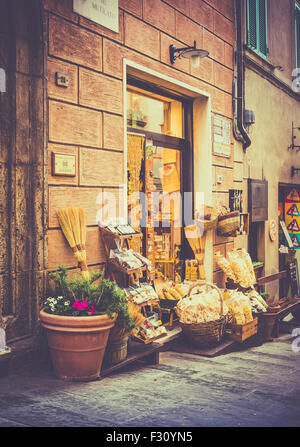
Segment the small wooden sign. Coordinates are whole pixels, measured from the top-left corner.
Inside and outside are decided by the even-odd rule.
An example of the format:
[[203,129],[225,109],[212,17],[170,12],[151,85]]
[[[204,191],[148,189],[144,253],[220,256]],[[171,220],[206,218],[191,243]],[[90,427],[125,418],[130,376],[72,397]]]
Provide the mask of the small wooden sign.
[[288,269],[290,282],[292,295],[294,297],[298,297],[300,293],[299,292],[299,282],[298,267],[297,260],[295,259],[289,262],[288,263]]
[[76,156],[75,154],[71,154],[57,153],[52,152],[52,176],[58,176],[75,177],[76,175]]

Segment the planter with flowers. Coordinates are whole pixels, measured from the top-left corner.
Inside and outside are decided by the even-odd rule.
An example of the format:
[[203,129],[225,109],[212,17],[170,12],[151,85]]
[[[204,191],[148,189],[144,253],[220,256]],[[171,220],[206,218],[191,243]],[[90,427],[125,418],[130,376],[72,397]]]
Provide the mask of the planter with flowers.
[[129,313],[126,297],[116,283],[104,278],[104,272],[92,272],[88,278],[78,278],[68,279],[67,268],[61,265],[57,271],[49,275],[52,285],[51,296],[47,298],[40,313],[41,324],[46,330],[55,376],[67,380],[87,381],[99,378],[104,354],[110,330],[114,326],[129,331],[133,329],[135,325]]

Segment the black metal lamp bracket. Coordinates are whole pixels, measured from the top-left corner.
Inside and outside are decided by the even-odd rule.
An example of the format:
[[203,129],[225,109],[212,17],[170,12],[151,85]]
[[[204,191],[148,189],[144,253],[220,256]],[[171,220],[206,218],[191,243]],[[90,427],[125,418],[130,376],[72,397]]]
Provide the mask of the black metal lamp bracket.
[[[194,41],[194,44],[195,45],[182,48],[177,48],[173,45],[170,45],[169,50],[170,56],[170,60],[172,64],[174,64],[177,57],[180,57],[181,53],[187,50],[196,49],[196,41]],[[175,54],[178,53],[178,56]]]

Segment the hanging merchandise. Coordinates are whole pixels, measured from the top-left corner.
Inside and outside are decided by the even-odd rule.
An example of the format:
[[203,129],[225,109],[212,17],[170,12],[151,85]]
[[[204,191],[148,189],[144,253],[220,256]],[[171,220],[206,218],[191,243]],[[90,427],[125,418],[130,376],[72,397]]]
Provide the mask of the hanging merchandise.
[[295,216],[299,217],[300,215],[298,208],[296,204],[293,204],[289,209],[287,205],[287,207],[288,211],[287,209],[287,215],[291,216]]
[[271,219],[269,225],[269,234],[271,241],[275,241],[277,234],[277,225],[274,219]]
[[74,255],[78,262],[81,270],[82,276],[87,279],[90,277],[89,272],[87,267],[86,258],[86,251],[85,247],[86,241],[86,220],[84,210],[80,208],[71,207],[57,210],[58,219],[63,233],[73,251]]
[[300,196],[298,191],[294,186],[288,193],[286,197],[286,202],[291,203],[295,202],[298,203],[300,202]]
[[206,233],[201,233],[197,225],[193,225],[184,228],[185,234],[188,241],[193,251],[199,267],[199,275],[201,280],[206,279],[204,264],[205,246],[206,238]]
[[223,257],[219,251],[215,255],[217,264],[221,268],[228,278],[232,280],[234,284],[238,285],[246,289],[250,287],[253,287],[256,282],[256,278],[252,262],[250,255],[243,249],[238,251],[234,250],[228,253],[227,258]]
[[299,240],[300,232],[300,211],[299,213],[300,205],[300,189],[296,187],[292,187],[294,188],[289,188],[286,192],[286,197],[284,205],[284,218],[287,230],[289,233],[293,243],[295,249],[300,249],[300,238]]

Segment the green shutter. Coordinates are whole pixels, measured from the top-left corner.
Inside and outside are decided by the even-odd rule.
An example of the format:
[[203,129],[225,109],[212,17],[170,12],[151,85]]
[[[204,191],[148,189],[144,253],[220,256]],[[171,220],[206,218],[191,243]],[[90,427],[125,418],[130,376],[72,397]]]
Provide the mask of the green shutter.
[[256,6],[256,0],[248,0],[247,4],[248,8],[247,32],[248,36],[248,45],[253,48],[257,50],[257,27]]
[[267,36],[267,0],[247,0],[247,42],[248,46],[249,46],[257,51],[262,55],[266,56],[268,55]]
[[300,7],[295,4],[295,58],[296,68],[300,68]]
[[259,12],[258,23],[259,30],[258,28],[259,36],[259,46],[258,50],[264,55],[267,56],[268,52],[267,45],[267,27],[266,6],[266,0],[258,0],[258,8]]

